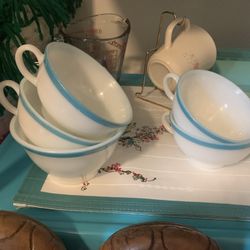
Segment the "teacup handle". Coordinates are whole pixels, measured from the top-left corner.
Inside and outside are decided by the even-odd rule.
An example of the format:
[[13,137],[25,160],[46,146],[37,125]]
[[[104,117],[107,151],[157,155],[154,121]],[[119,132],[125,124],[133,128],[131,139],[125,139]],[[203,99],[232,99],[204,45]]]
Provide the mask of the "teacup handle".
[[18,68],[22,75],[29,81],[35,85],[36,85],[36,81],[37,77],[31,73],[30,72],[25,65],[23,58],[23,54],[25,51],[29,51],[33,53],[37,59],[38,61],[38,63],[39,67],[42,63],[44,59],[44,55],[43,54],[38,48],[33,45],[29,44],[26,44],[19,46],[15,54],[15,60]]
[[4,93],[4,89],[5,87],[9,87],[13,89],[17,94],[19,97],[19,84],[16,83],[16,82],[9,80],[5,80],[0,83],[0,102],[6,110],[7,110],[11,113],[15,115],[17,115],[17,108],[13,105],[10,102],[7,98]]
[[176,89],[176,85],[179,79],[179,76],[177,74],[173,73],[169,73],[164,77],[163,82],[163,88],[165,93],[169,99],[173,101],[174,97],[174,93],[172,91],[170,87],[170,81],[168,80],[173,79],[175,82],[175,87]]
[[184,25],[184,30],[181,32],[188,30],[190,27],[190,20],[188,18],[184,18],[180,17],[173,20],[168,26],[165,33],[165,41],[164,45],[166,49],[170,48],[172,45],[172,35],[175,28],[177,24]]
[[162,123],[165,128],[169,133],[173,134],[173,129],[171,125],[170,119],[169,115],[170,116],[169,112],[167,112],[163,114],[162,117]]

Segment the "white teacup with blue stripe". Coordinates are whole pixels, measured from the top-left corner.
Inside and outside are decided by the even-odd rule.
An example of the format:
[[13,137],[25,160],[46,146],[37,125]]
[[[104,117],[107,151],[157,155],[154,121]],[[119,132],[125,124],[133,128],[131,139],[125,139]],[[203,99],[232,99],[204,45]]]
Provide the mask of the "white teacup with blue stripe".
[[118,129],[113,136],[98,144],[86,148],[72,149],[52,149],[44,148],[34,145],[27,140],[15,116],[11,119],[10,128],[10,132],[15,141],[21,145],[34,163],[44,171],[49,174],[49,177],[54,181],[60,184],[71,185],[78,185],[93,178],[97,174],[100,167],[101,167],[109,160],[115,149],[120,136],[124,133],[124,128]]
[[203,168],[211,169],[236,164],[241,161],[245,158],[250,154],[250,143],[230,143],[212,142],[201,139],[183,130],[180,126],[176,121],[173,113],[165,113],[162,117],[163,124],[167,131],[173,134],[175,141],[181,150],[191,159],[196,160],[197,165]]
[[[163,83],[165,92],[168,97],[173,100],[172,111],[176,120],[179,125],[185,132],[190,133],[206,141],[226,143],[250,143],[250,99],[237,85],[228,79],[216,73],[206,70],[191,70],[179,76],[173,73],[167,74],[164,79]],[[175,94],[171,93],[169,86],[173,79],[177,84]]]
[[[86,139],[72,135],[66,132],[55,126],[50,122],[43,117],[41,110],[42,106],[38,96],[36,87],[27,80],[23,79],[20,83],[20,85],[15,82],[8,80],[4,81],[0,83],[0,103],[10,112],[17,116],[19,122],[22,129],[24,133],[30,141],[36,145],[47,148],[60,149],[82,148],[97,144],[101,140],[92,140]],[[19,96],[18,107],[13,106],[5,96],[4,93],[4,88],[7,86],[14,89]]]
[[[126,126],[132,121],[132,107],[125,93],[119,84],[105,68],[90,56],[81,50],[69,44],[58,42],[52,42],[47,45],[43,55],[35,46],[27,44],[21,46],[17,49],[15,57],[17,66],[24,77],[34,84],[37,88],[39,97],[46,111],[53,120],[56,125],[77,136],[92,139],[103,139],[108,137],[119,128]],[[24,51],[30,51],[35,55],[38,61],[39,67],[37,75],[31,74],[24,64],[23,55]]]

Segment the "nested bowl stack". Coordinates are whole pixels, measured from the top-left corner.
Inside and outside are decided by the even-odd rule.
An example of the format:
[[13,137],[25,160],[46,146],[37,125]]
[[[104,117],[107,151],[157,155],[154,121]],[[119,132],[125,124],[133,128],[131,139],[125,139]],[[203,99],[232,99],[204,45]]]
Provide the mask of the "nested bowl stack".
[[191,70],[180,76],[173,74],[166,75],[164,80],[165,92],[169,96],[168,79],[174,79],[177,83],[175,93],[173,97],[173,103],[170,117],[164,113],[162,120],[168,130],[173,133],[177,144],[186,155],[193,159],[210,164],[209,167],[217,167],[236,164],[247,157],[250,152],[250,101],[248,96],[234,83],[222,76],[213,72],[205,70]]
[[[119,139],[132,119],[132,108],[128,98],[119,84],[106,69],[91,57],[82,51],[71,45],[58,42],[48,44],[43,55],[35,46],[26,44],[19,47],[16,53],[16,63],[24,78],[19,84],[8,80],[0,83],[0,101],[14,116],[10,124],[10,132],[13,137],[24,149],[35,164],[50,175],[53,180],[61,184],[79,184],[92,178],[97,174],[98,170],[111,156]],[[32,52],[38,60],[39,69],[36,75],[31,74],[26,67],[23,58],[23,54],[26,50]],[[19,98],[17,107],[13,106],[5,96],[4,87],[10,87],[18,94]]]

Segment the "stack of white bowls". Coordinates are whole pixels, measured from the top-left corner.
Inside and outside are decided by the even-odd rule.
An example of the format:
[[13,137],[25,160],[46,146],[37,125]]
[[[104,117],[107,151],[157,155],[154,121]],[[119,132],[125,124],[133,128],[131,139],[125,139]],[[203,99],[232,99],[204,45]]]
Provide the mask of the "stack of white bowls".
[[[92,178],[96,175],[98,170],[111,156],[120,137],[132,119],[132,108],[128,99],[122,88],[106,69],[91,57],[82,51],[71,45],[58,42],[48,44],[43,55],[35,46],[26,44],[19,47],[16,52],[16,63],[24,78],[19,84],[8,80],[0,83],[0,101],[6,109],[15,114],[10,124],[10,132],[15,140],[23,146],[29,156],[39,167],[45,171],[57,182],[63,184],[79,184]],[[37,75],[33,75],[26,67],[23,58],[23,53],[29,50],[36,56],[39,66]],[[17,109],[4,97],[4,90],[7,86],[13,88],[19,96]]]
[[[248,97],[238,86],[221,75],[205,70],[191,70],[180,76],[170,73],[164,79],[164,89],[168,97],[173,100],[173,104],[171,114],[164,114],[162,120],[165,126],[174,136],[176,142],[183,152],[192,159],[205,164],[200,165],[212,168],[235,164],[242,160],[250,154],[250,101]],[[176,88],[174,95],[169,88],[169,81],[176,81]]]

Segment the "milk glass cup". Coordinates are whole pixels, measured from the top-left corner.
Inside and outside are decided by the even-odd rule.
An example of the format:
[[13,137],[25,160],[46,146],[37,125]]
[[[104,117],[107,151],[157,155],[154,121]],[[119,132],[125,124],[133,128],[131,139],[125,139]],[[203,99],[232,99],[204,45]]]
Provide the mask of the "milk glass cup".
[[126,49],[128,38],[130,31],[130,24],[129,20],[118,15],[106,13],[97,15],[89,16],[79,21],[69,24],[66,29],[61,30],[61,33],[65,42],[69,43],[77,47],[87,53],[95,59],[107,69],[113,76],[117,80],[119,80],[122,66]]

